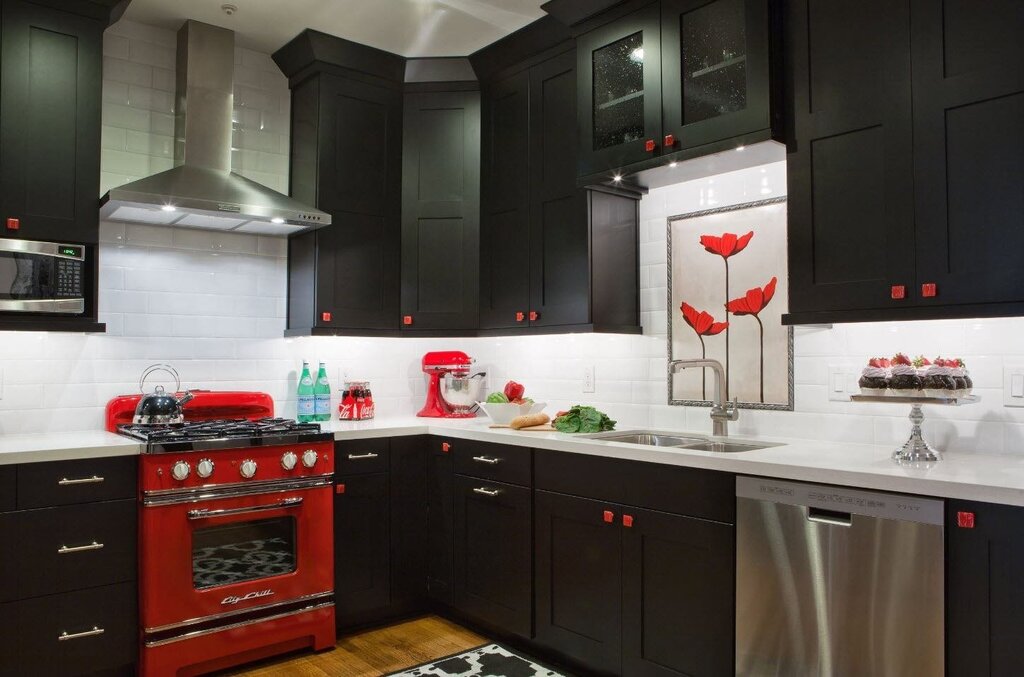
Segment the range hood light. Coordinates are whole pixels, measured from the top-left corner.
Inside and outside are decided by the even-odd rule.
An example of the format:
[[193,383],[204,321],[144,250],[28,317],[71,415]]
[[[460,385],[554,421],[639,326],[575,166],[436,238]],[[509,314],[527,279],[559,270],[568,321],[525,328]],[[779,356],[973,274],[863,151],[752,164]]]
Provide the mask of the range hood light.
[[176,211],[176,207],[173,205],[168,204],[162,206],[161,209],[166,212],[172,212]]
[[277,224],[281,224],[286,223],[284,219],[279,217],[275,217],[271,219],[271,223]]

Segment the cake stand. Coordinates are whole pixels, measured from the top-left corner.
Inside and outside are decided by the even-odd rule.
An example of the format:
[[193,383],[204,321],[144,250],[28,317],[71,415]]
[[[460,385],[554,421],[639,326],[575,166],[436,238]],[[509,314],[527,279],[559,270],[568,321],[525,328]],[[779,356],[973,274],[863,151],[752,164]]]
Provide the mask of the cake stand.
[[893,460],[902,463],[932,462],[941,460],[941,453],[929,445],[923,438],[921,428],[924,418],[922,406],[926,404],[948,406],[960,406],[980,402],[980,397],[972,395],[957,397],[939,397],[913,396],[861,395],[851,395],[851,402],[862,402],[904,404],[911,404],[911,410],[909,418],[912,423],[911,435],[906,443],[892,455]]

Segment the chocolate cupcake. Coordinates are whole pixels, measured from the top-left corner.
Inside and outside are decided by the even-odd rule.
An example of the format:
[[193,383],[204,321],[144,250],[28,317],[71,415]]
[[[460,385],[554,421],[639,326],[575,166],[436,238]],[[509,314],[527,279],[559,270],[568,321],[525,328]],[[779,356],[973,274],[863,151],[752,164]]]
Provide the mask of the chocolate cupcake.
[[883,395],[887,392],[889,378],[888,377],[889,360],[885,358],[870,358],[868,366],[863,369],[862,374],[858,382],[862,394],[867,395]]
[[911,361],[907,356],[900,353],[891,360],[891,375],[889,379],[889,389],[893,395],[908,397],[916,397],[922,395],[922,381]]
[[940,398],[949,398],[957,396],[957,386],[956,382],[952,376],[950,367],[946,366],[946,361],[942,358],[936,358],[927,370],[923,380],[923,388],[926,396]]
[[959,358],[947,360],[947,365],[951,370],[951,375],[956,384],[957,397],[969,396],[973,388],[973,383],[967,371],[963,360]]

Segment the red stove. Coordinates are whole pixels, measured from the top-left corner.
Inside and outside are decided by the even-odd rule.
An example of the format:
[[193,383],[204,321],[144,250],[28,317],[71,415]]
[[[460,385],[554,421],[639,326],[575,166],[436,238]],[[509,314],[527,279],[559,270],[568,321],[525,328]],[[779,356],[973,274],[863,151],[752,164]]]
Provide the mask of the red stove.
[[107,407],[107,428],[146,443],[140,466],[139,573],[142,634],[140,669],[142,677],[200,674],[280,653],[310,646],[318,651],[335,645],[333,558],[333,435],[320,430],[319,424],[273,418],[273,401],[266,394],[195,391],[195,399],[185,407],[186,423],[166,426],[143,426],[121,423],[130,420],[138,397],[115,398]]

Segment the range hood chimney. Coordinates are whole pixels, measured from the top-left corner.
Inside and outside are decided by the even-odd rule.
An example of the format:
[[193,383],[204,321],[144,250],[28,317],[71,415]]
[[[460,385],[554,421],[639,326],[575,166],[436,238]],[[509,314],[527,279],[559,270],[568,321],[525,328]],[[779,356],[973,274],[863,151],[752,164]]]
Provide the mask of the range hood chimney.
[[331,224],[329,214],[301,203],[231,171],[231,153],[234,67],[234,32],[190,19],[178,30],[177,47],[175,145],[175,168],[112,189],[100,199],[100,219],[270,235],[288,235]]

